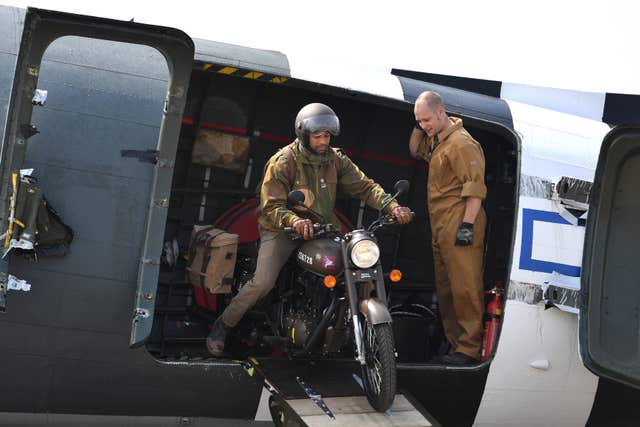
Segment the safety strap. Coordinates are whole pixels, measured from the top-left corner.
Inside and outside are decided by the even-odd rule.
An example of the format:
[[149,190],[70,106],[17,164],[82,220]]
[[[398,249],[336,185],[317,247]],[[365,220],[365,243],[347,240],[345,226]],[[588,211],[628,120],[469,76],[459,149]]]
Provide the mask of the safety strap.
[[203,257],[203,261],[201,271],[202,275],[201,276],[201,283],[204,284],[204,276],[206,273],[207,268],[211,257],[211,253],[210,242],[226,231],[220,229],[220,232],[214,234],[207,238],[205,242],[204,241],[205,251]]
[[209,299],[209,291],[206,289],[205,284],[206,273],[211,256],[210,242],[218,236],[224,233],[226,231],[222,230],[220,232],[213,235],[206,239],[204,243],[204,250],[201,270],[200,279],[200,285],[203,292],[203,296],[208,309],[212,310]]
[[293,186],[295,182],[296,167],[295,166],[293,152],[290,146],[286,146],[283,150],[288,160],[288,179],[291,186],[293,187]]
[[187,267],[191,267],[192,264],[195,258],[196,248],[196,243],[200,238],[203,234],[209,231],[214,228],[216,227],[213,226],[208,226],[204,228],[195,233],[191,240],[190,244],[189,253],[189,262],[187,266]]
[[338,178],[342,169],[342,163],[338,154],[341,150],[342,149],[338,148],[331,147],[336,155],[334,159],[334,165],[336,169],[337,175]]

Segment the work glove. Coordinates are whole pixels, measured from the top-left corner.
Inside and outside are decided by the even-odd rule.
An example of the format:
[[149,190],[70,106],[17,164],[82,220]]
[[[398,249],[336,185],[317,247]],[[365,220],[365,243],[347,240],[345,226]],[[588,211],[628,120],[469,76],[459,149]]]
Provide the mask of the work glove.
[[460,226],[456,234],[455,246],[469,246],[473,244],[473,234],[474,236],[473,228],[473,224],[465,222],[463,222]]

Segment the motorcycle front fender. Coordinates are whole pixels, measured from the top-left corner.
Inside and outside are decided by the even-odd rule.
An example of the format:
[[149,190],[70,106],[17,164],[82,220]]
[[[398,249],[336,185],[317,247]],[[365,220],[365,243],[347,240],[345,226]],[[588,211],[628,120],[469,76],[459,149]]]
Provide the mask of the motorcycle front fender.
[[384,323],[391,323],[392,319],[387,307],[382,301],[377,298],[369,298],[361,301],[359,307],[360,311],[365,317],[369,322],[370,324],[374,325]]

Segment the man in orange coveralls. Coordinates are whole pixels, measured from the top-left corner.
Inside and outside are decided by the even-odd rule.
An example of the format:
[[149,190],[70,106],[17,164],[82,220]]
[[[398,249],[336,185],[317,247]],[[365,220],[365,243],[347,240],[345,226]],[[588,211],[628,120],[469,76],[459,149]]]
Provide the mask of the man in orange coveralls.
[[435,92],[424,92],[416,99],[414,111],[417,126],[412,132],[409,143],[411,155],[429,162],[427,201],[431,224],[436,290],[445,334],[451,345],[451,352],[442,358],[442,362],[453,365],[465,365],[474,364],[479,360],[483,334],[484,290],[482,278],[484,240],[486,217],[481,201],[486,197],[486,187],[484,183],[485,160],[482,148],[464,128],[461,119],[447,116],[441,97]]

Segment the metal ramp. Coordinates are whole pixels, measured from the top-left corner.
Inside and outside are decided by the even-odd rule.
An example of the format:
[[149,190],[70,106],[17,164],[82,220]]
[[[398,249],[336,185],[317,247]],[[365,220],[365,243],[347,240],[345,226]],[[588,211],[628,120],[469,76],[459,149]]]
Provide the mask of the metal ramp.
[[335,418],[331,418],[310,399],[298,399],[284,400],[299,421],[301,426],[318,427],[347,426],[351,427],[360,426],[385,426],[408,427],[430,427],[435,425],[424,415],[402,394],[398,394],[395,398],[393,405],[386,413],[377,412],[370,406],[365,396],[330,397],[323,399],[328,408],[332,411]]
[[439,426],[436,420],[414,399],[408,394],[401,391],[397,394],[391,408],[384,413],[378,412],[370,406],[357,377],[359,369],[358,365],[351,361],[345,362],[329,361],[319,362],[310,366],[304,363],[287,360],[276,361],[251,359],[243,364],[250,375],[258,374],[263,378],[265,387],[271,395],[269,399],[269,410],[276,426],[297,427],[336,427],[340,426],[357,427],[380,426],[409,427],[424,427]]

